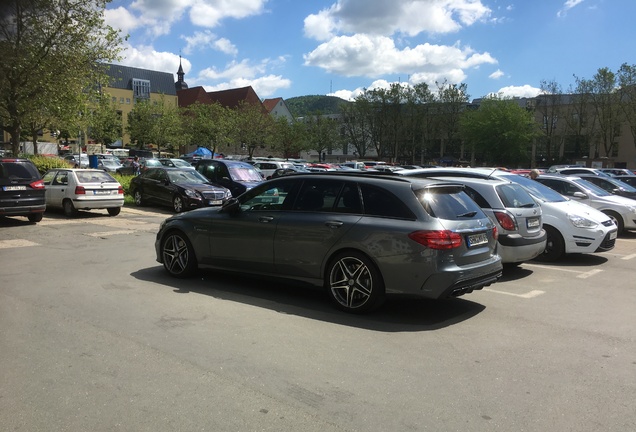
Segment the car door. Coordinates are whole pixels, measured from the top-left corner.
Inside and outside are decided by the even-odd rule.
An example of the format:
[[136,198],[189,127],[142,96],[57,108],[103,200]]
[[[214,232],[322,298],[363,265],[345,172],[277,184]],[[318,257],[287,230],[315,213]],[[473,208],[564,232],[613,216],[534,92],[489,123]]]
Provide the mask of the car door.
[[303,182],[291,206],[285,209],[279,219],[274,240],[274,262],[276,273],[303,278],[322,278],[321,270],[325,259],[331,251],[363,216],[360,195],[356,182],[342,180],[308,179]]
[[[45,193],[47,204],[53,207],[62,207],[63,198],[68,194],[68,188],[73,186],[69,184],[69,171],[62,170],[53,172],[54,175],[46,178],[45,185]],[[49,185],[46,183],[50,179]]]
[[297,182],[286,179],[283,181],[274,182],[254,188],[241,197],[240,210],[235,213],[219,213],[206,228],[210,243],[210,264],[222,268],[253,273],[274,273],[274,248],[273,243],[277,225],[284,212],[285,201]]

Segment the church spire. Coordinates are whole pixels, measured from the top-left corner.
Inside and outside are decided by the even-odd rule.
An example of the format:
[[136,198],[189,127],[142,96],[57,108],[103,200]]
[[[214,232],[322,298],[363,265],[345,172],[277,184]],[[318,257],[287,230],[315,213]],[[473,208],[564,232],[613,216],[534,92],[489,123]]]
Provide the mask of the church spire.
[[184,80],[184,76],[185,74],[182,67],[181,56],[180,57],[180,61],[179,68],[177,73],[178,79],[176,83],[175,82],[175,87],[177,91],[185,89],[189,89],[187,84]]

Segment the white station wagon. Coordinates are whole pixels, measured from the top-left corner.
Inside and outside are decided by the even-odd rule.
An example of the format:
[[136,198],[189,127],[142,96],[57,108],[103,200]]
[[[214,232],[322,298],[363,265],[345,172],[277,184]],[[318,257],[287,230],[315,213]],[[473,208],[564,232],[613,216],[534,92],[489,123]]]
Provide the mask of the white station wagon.
[[106,172],[96,169],[62,169],[51,169],[42,177],[45,185],[45,194],[47,208],[53,207],[62,208],[66,216],[74,216],[78,210],[106,209],[111,217],[119,214],[124,203],[124,190],[119,182]]

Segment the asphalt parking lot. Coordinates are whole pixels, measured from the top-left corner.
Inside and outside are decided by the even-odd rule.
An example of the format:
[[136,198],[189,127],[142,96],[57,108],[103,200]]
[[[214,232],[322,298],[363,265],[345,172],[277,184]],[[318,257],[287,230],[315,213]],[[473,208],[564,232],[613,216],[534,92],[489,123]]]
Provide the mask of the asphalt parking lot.
[[556,264],[530,262],[506,271],[502,280],[485,289],[454,300],[434,302],[394,298],[373,315],[351,316],[334,310],[320,291],[204,271],[197,277],[183,281],[167,277],[154,258],[154,234],[169,211],[126,207],[118,217],[108,217],[105,211],[84,212],[72,220],[52,211],[37,225],[28,224],[25,217],[0,219],[0,430],[183,431],[203,430],[224,431],[418,431],[422,430],[501,431],[636,431],[636,312],[636,232],[619,237],[615,249],[608,253],[572,256]]

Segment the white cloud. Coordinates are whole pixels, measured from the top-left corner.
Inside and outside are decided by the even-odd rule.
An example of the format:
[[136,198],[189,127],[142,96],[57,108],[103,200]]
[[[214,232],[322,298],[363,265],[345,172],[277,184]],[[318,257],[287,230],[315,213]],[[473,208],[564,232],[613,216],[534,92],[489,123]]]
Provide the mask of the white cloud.
[[291,85],[291,81],[280,76],[276,75],[266,75],[254,79],[236,78],[230,80],[216,85],[204,85],[205,91],[217,91],[250,86],[252,87],[260,98],[268,97],[276,94],[281,89],[289,88]]
[[423,32],[440,33],[456,32],[464,26],[469,26],[480,20],[487,20],[492,11],[479,0],[394,0],[390,2],[383,0],[339,0],[330,7],[322,10],[316,14],[309,15],[305,20],[305,35],[318,40],[327,40],[339,34],[349,34],[362,33],[380,35],[391,35],[398,33],[414,36]]
[[258,15],[264,11],[264,6],[267,0],[191,0],[190,19],[193,24],[204,27],[216,27],[223,18],[232,18],[239,19],[254,15]]
[[504,72],[499,69],[488,76],[490,77],[488,78],[494,79],[496,79],[494,80],[501,78],[503,75],[504,77]]
[[535,97],[541,93],[541,89],[527,85],[521,86],[509,86],[501,88],[496,94],[506,97]]
[[227,39],[223,38],[219,38],[209,30],[206,30],[202,32],[196,32],[191,36],[180,36],[188,43],[184,49],[183,52],[188,55],[197,50],[201,50],[207,48],[211,48],[232,55],[236,55],[238,52],[237,48]]
[[140,20],[131,13],[125,8],[121,6],[115,9],[106,9],[104,12],[104,17],[105,23],[115,29],[121,30],[124,35],[129,33],[134,30],[142,24]]
[[565,16],[569,10],[575,7],[583,2],[585,0],[567,0],[561,9],[557,12],[557,16],[560,17]]
[[133,47],[129,45],[124,48],[122,56],[126,61],[121,63],[133,67],[176,74],[181,60],[182,67],[186,73],[191,69],[191,64],[186,58],[180,59],[179,55],[173,53],[156,51],[152,46],[141,46]]
[[482,64],[494,64],[498,62],[487,53],[475,53],[469,48],[462,48],[458,45],[452,46],[431,45],[427,43],[410,48],[398,49],[391,38],[376,36],[371,36],[358,34],[353,36],[340,36],[320,45],[313,51],[304,55],[305,65],[319,67],[329,72],[349,76],[359,76],[378,77],[389,74],[403,74],[412,76],[411,81],[430,82],[445,78],[452,82],[459,82],[465,78],[464,69],[477,67]]

